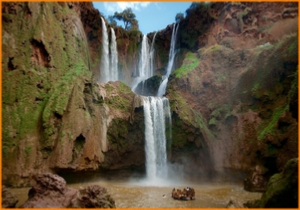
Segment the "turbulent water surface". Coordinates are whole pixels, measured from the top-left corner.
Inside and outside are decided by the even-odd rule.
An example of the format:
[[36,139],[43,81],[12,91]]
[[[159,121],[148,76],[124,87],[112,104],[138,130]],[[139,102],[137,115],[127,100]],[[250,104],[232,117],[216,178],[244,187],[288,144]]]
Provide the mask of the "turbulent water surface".
[[[160,186],[151,186],[146,184],[148,182],[136,180],[127,181],[106,180],[98,181],[78,184],[70,184],[67,186],[78,189],[92,184],[97,184],[107,188],[108,191],[116,202],[116,208],[144,208],[153,207],[166,208],[170,207],[177,208],[221,208],[226,206],[231,198],[241,204],[249,200],[259,199],[261,197],[261,193],[253,193],[243,190],[242,184],[232,183],[204,183],[200,184],[190,183],[179,184],[173,183],[167,183]],[[181,189],[188,186],[194,188],[195,190],[196,199],[191,201],[184,201],[174,200],[171,196],[171,192],[174,187]],[[17,194],[19,201],[18,206],[25,202],[29,188],[18,188],[9,190]]]

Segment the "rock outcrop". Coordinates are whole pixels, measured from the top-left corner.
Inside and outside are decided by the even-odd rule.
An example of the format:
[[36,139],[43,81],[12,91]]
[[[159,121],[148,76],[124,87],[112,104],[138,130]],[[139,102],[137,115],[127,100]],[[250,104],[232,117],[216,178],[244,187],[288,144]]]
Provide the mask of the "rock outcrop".
[[254,169],[249,177],[244,180],[244,189],[251,192],[263,192],[266,190],[267,182],[267,178],[264,176],[266,172],[266,169],[262,167],[257,165]]
[[75,198],[77,194],[77,190],[67,187],[65,180],[57,175],[48,173],[49,174],[44,174],[36,175],[34,178],[35,183],[28,193],[28,200],[19,207],[23,208],[61,208],[69,206],[71,200]]
[[21,208],[65,208],[69,207],[76,208],[111,208],[115,207],[115,203],[108,193],[106,189],[97,185],[88,186],[86,189],[77,190],[72,188],[67,187],[65,180],[59,176],[54,174],[47,173],[34,176],[35,183],[29,191],[28,195],[28,199],[25,203],[21,205]]
[[98,185],[92,185],[80,190],[76,198],[72,200],[71,204],[67,207],[74,208],[115,208],[115,202],[108,193],[106,189],[106,188],[101,187]]
[[18,203],[18,200],[16,196],[11,192],[3,185],[2,186],[2,208],[15,208],[17,203]]
[[256,208],[298,208],[298,158],[295,158],[288,161],[284,168],[283,172],[273,175],[270,179],[267,186],[266,192],[262,196],[261,200],[251,201],[244,204],[245,207]]

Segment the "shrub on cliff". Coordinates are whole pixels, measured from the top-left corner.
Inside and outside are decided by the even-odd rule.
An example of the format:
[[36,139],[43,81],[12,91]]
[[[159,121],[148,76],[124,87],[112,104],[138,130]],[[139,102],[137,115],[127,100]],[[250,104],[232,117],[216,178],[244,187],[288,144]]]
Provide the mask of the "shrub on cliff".
[[125,22],[124,23],[125,30],[137,30],[139,28],[138,24],[138,20],[137,22],[136,17],[131,8],[126,8],[126,9],[121,12],[122,13],[115,12],[113,17],[118,20],[121,21]]

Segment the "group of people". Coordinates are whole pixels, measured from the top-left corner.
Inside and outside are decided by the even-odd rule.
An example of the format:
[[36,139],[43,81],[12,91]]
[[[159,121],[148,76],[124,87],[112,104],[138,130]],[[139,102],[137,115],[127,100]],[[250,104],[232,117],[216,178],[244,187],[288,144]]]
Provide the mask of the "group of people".
[[195,198],[195,192],[193,188],[187,187],[182,190],[173,188],[172,192],[172,196],[174,199],[183,200],[188,200],[189,197],[190,200],[194,200]]

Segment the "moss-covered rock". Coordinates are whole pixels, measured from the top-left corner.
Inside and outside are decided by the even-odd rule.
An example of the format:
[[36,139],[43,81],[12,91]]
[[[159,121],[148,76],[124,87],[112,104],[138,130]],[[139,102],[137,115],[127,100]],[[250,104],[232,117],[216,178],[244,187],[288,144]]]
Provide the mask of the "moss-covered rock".
[[260,200],[250,201],[244,204],[245,207],[256,208],[298,208],[298,158],[295,158],[288,161],[285,166],[283,171],[281,173],[275,174],[271,177],[268,183],[266,191],[262,196]]
[[157,95],[159,87],[162,81],[162,77],[157,75],[155,75],[147,79],[146,80],[139,83],[135,90],[136,93],[140,95],[149,96],[153,96]]

